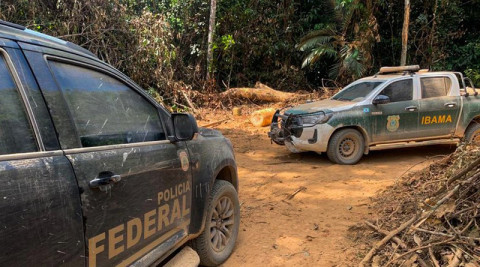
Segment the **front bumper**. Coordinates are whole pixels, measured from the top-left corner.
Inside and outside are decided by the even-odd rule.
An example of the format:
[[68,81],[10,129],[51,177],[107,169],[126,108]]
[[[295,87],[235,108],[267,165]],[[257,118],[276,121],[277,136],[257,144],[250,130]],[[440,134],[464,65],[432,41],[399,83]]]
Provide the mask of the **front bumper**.
[[290,135],[289,131],[286,131],[285,128],[281,128],[281,125],[285,125],[286,122],[289,118],[289,116],[282,115],[280,114],[280,110],[277,110],[273,117],[270,128],[270,132],[268,132],[268,136],[271,140],[272,142],[277,144],[280,145],[285,145],[285,141],[288,136]]
[[298,124],[296,119],[299,116],[291,115],[281,115],[279,109],[273,117],[270,130],[268,134],[272,142],[281,145],[286,145],[290,151],[296,153],[306,151],[312,151],[320,153],[327,151],[328,146],[328,142],[335,129],[327,123],[312,125],[314,126],[302,126]]

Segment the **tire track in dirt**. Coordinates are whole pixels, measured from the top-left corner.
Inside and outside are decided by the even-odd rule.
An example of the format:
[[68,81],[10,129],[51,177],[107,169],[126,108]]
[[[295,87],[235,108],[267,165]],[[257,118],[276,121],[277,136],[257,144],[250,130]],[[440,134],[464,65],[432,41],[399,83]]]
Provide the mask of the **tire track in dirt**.
[[[371,152],[355,166],[344,166],[332,164],[325,155],[311,153],[291,154],[283,147],[271,144],[267,136],[268,128],[255,128],[248,123],[247,117],[237,117],[217,127],[233,143],[237,161],[240,185],[239,192],[242,216],[239,237],[235,251],[224,266],[351,266],[360,261],[362,256],[357,249],[365,245],[355,243],[348,235],[348,228],[369,218],[369,198],[373,196],[380,190],[394,183],[397,178],[414,165],[410,171],[421,169],[430,163],[429,156],[452,153],[455,148],[448,146],[436,146]],[[303,186],[307,189],[298,193],[288,201],[287,197]],[[216,114],[211,120],[218,120],[220,115]]]

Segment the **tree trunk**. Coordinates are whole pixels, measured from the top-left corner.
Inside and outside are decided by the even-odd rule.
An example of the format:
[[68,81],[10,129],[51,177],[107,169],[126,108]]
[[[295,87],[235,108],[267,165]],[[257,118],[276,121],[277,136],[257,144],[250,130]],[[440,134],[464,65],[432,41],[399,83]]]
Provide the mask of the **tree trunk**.
[[207,66],[207,80],[210,80],[211,76],[212,71],[213,73],[213,68],[212,64],[213,60],[213,41],[215,29],[216,13],[216,0],[211,0],[210,12],[209,25],[208,35]]
[[254,112],[250,115],[250,121],[254,126],[259,127],[263,127],[268,126],[271,124],[273,117],[276,112],[277,111],[273,108],[268,108],[266,109],[258,110]]
[[295,99],[297,97],[304,96],[298,94],[279,91],[273,89],[257,81],[255,88],[232,88],[220,94],[222,97],[239,98],[244,99],[248,99],[252,101],[269,102],[284,102]]
[[400,64],[401,66],[405,66],[406,65],[407,57],[408,34],[409,29],[410,11],[410,0],[405,0],[404,22],[403,24],[402,35],[402,45],[401,60]]

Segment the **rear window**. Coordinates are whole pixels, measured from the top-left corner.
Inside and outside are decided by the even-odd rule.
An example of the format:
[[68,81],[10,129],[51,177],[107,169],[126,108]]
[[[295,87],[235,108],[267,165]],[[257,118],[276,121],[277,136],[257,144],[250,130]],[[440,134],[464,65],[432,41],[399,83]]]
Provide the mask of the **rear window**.
[[446,77],[429,77],[427,78],[421,78],[422,99],[423,98],[429,98],[447,96],[450,90],[451,86],[452,83],[450,78]]
[[34,152],[37,151],[37,147],[32,128],[28,119],[25,107],[11,73],[7,65],[4,57],[0,54],[0,155],[8,154]]

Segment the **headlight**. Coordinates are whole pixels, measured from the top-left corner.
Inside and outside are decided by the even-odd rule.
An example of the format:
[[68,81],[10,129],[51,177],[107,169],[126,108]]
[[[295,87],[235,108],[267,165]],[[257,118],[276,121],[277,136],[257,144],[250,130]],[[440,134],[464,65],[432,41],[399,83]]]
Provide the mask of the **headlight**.
[[321,113],[317,113],[305,115],[300,117],[302,125],[305,126],[313,126],[313,125],[325,123],[331,118],[332,114],[333,113],[326,114],[323,112],[319,112]]

